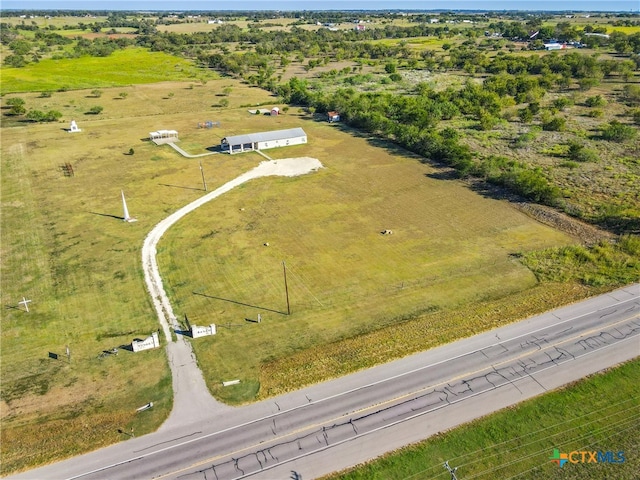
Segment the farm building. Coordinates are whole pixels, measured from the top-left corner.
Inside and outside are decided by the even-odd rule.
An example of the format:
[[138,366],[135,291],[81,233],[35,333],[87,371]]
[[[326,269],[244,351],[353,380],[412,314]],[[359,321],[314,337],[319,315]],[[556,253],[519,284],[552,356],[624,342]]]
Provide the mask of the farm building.
[[336,122],[340,121],[340,116],[339,112],[335,111],[331,111],[327,113],[327,118],[328,122],[333,123],[331,122]]
[[231,136],[226,137],[221,140],[221,147],[222,151],[227,151],[231,154],[257,150],[303,144],[307,142],[307,136],[303,129],[298,127],[298,128]]

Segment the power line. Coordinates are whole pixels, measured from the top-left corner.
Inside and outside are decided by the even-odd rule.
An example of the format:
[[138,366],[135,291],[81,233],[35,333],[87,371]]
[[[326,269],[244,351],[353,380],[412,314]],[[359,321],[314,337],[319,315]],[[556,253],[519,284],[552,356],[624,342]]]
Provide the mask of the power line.
[[448,461],[445,461],[444,466],[449,472],[451,476],[451,480],[458,480],[455,473],[458,469],[458,467],[456,467],[452,469],[449,465]]

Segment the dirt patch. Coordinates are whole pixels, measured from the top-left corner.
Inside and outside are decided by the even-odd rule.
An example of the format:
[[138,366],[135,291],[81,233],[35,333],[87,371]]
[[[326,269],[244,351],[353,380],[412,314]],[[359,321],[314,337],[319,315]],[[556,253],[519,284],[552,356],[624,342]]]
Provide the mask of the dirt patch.
[[550,207],[526,202],[519,202],[514,205],[520,210],[544,224],[551,226],[572,236],[577,238],[583,243],[587,245],[592,245],[602,240],[613,239],[615,235],[580,221],[556,210]]

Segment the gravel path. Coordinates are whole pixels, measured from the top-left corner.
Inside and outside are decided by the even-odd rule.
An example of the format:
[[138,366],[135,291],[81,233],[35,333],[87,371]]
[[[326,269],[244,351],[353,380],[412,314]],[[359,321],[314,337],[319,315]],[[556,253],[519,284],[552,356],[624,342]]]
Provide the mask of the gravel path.
[[[204,418],[210,408],[225,408],[212,398],[197,363],[190,344],[182,335],[175,343],[172,338],[171,329],[180,329],[177,319],[164,289],[157,262],[157,244],[166,231],[180,219],[197,208],[238,186],[250,180],[268,176],[297,176],[316,171],[323,166],[319,160],[308,157],[263,161],[257,167],[245,173],[180,209],[157,224],[145,239],[142,250],[142,260],[145,282],[153,303],[167,343],[167,352],[173,378],[174,404],[172,413],[163,428],[187,421],[198,421],[200,417]],[[184,419],[182,412],[188,412],[188,419]]]

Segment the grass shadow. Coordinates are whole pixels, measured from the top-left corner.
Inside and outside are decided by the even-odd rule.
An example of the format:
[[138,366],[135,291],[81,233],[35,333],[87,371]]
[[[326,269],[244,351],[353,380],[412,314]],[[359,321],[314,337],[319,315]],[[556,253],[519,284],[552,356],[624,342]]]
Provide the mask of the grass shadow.
[[193,291],[193,294],[216,300],[218,300],[239,305],[262,310],[271,312],[283,315],[287,315],[288,313],[277,310],[249,304],[233,300],[215,296],[209,295],[202,293]]
[[182,186],[177,185],[165,184],[160,183],[160,184],[157,185],[170,187],[177,188],[186,189],[190,190],[203,191],[205,190],[203,188],[199,188]]
[[95,215],[103,216],[104,217],[108,217],[124,221],[124,217],[110,214],[106,214],[97,212],[88,212]]

